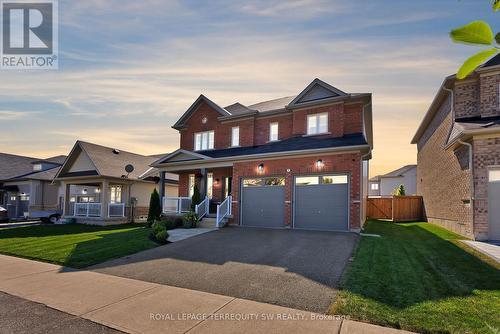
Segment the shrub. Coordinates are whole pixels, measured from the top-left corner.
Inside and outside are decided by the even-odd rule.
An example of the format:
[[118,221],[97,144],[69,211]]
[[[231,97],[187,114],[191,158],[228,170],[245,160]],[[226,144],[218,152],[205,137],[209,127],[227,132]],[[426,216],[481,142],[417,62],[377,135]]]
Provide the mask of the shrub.
[[158,242],[163,243],[167,243],[168,241],[169,234],[168,234],[167,230],[162,230],[155,234],[155,238]]
[[166,230],[171,230],[177,228],[177,227],[176,223],[172,220],[162,220],[163,225],[165,226]]
[[168,222],[166,221],[156,220],[152,225],[152,230],[150,236],[150,238],[160,243],[166,243],[169,241],[167,240],[169,235],[167,231]]
[[195,206],[202,202],[201,197],[201,195],[197,186],[195,185],[194,184],[193,194],[191,200],[191,210],[193,211],[195,210]]
[[184,215],[183,220],[183,227],[186,228],[196,228],[199,221],[199,217],[198,216],[195,212],[191,211]]
[[153,223],[154,221],[160,218],[161,212],[161,207],[160,198],[156,188],[155,188],[152,193],[150,198],[150,202],[147,221],[149,228]]

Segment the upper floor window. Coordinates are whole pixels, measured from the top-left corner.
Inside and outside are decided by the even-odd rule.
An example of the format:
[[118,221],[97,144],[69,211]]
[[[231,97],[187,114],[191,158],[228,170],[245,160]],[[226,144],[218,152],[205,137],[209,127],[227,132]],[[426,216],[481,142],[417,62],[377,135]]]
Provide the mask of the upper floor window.
[[276,141],[279,139],[278,134],[278,123],[276,122],[277,123],[272,123],[270,124],[269,141]]
[[239,127],[234,127],[232,128],[231,137],[231,146],[234,147],[239,146]]
[[194,150],[202,150],[213,149],[214,147],[214,131],[205,131],[207,132],[203,132],[195,133],[194,144]]
[[319,114],[307,115],[307,134],[310,135],[326,133],[328,132],[328,113],[323,113]]
[[41,171],[42,169],[42,164],[34,164],[33,167],[33,171]]
[[371,190],[378,190],[379,188],[379,184],[377,183],[372,183],[371,186]]

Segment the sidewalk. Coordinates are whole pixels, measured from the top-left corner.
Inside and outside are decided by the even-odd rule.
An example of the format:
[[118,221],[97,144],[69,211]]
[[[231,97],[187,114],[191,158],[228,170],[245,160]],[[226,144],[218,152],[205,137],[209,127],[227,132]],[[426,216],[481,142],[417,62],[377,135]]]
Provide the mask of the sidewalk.
[[393,334],[406,332],[348,320],[332,319],[324,319],[326,316],[278,306],[208,293],[151,283],[92,272],[75,270],[55,265],[8,256],[0,255],[0,291],[29,300],[41,303],[57,310],[77,316],[129,333],[232,333],[236,332],[253,333],[326,333],[359,334],[382,333]]
[[500,245],[495,243],[482,242],[478,241],[466,240],[461,240],[462,242],[480,252],[492,258],[498,262],[500,263]]

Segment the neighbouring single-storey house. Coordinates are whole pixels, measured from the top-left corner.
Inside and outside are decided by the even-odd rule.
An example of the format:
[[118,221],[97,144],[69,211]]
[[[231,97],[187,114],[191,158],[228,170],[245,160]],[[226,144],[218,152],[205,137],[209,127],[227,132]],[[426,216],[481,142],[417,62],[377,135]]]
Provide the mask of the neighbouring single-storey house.
[[8,218],[12,219],[48,217],[53,214],[60,213],[61,209],[58,199],[58,185],[51,183],[53,179],[66,157],[64,156],[57,156],[46,159],[35,158],[2,153],[0,153],[0,206],[6,207],[8,214]]
[[157,160],[159,156],[145,156],[116,149],[81,141],[77,141],[55,177],[55,181],[60,182],[60,194],[63,211],[63,218],[75,218],[80,223],[100,225],[117,224],[143,220],[147,217],[149,206],[150,196],[154,188],[170,196],[178,196],[178,176],[170,173],[164,175],[163,190],[158,189],[159,179],[159,171],[149,165]]
[[297,95],[246,105],[238,102],[223,108],[203,95],[199,96],[172,127],[180,132],[180,149],[158,160],[152,165],[162,171],[179,174],[179,198],[164,197],[163,208],[165,212],[176,211],[181,212],[188,209],[195,184],[204,198],[203,207],[218,215],[217,221],[228,216],[230,224],[259,227],[351,231],[359,231],[364,222],[368,183],[368,162],[371,158],[372,144],[372,114],[370,93],[346,93],[316,78],[301,92]]
[[417,165],[407,165],[383,175],[380,175],[370,178],[369,183],[369,196],[391,196],[397,187],[404,185],[406,195],[416,195],[416,175]]
[[445,78],[412,141],[418,147],[417,193],[423,196],[426,217],[428,221],[438,224],[467,237],[480,240],[500,240],[500,54],[480,67],[464,80],[457,80],[455,74]]

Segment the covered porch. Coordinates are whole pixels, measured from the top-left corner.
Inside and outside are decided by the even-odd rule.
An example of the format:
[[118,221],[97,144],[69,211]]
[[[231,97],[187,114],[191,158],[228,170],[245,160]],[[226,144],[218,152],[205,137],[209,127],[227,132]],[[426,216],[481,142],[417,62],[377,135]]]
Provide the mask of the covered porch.
[[[233,173],[232,166],[225,166],[221,167],[213,167],[176,170],[168,170],[179,175],[179,194],[175,197],[160,194],[162,201],[162,212],[166,215],[182,215],[192,210],[192,197],[195,192],[195,186],[200,194],[201,203],[195,206],[194,210],[201,218],[206,217],[211,217],[216,218],[217,222],[223,219],[231,216],[232,188],[232,177]],[[160,184],[164,178],[162,175],[166,172],[162,172],[160,178]]]
[[130,182],[114,180],[114,179],[99,178],[97,179],[63,181],[63,187],[64,191],[63,198],[63,218],[76,218],[77,222],[102,225],[109,222],[115,224],[128,222],[128,213],[127,200],[130,196]]

